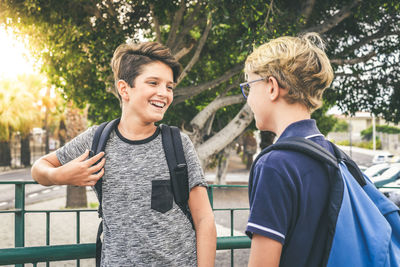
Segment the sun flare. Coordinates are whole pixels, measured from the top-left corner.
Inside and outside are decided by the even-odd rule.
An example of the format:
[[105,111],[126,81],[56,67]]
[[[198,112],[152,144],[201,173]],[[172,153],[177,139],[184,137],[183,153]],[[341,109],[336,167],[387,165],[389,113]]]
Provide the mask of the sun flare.
[[21,74],[29,74],[36,73],[34,65],[35,61],[27,48],[28,42],[25,40],[18,40],[14,34],[10,30],[6,30],[5,28],[0,26],[0,79],[14,78]]

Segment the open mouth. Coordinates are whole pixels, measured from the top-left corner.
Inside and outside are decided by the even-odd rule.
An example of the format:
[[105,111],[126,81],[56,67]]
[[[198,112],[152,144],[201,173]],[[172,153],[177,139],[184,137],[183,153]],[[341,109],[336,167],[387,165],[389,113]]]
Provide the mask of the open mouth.
[[164,108],[166,104],[167,103],[156,101],[149,101],[150,104],[158,108]]

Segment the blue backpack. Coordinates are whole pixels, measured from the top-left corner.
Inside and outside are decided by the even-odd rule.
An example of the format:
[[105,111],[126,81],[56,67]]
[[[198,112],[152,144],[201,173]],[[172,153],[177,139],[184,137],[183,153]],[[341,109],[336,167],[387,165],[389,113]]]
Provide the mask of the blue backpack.
[[[334,176],[330,178],[329,215],[329,231],[322,266],[335,267],[342,266],[361,267],[365,266],[394,267],[400,266],[400,221],[399,208],[382,194],[367,177],[360,171],[355,162],[336,146],[332,144],[335,156],[317,143],[301,137],[289,137],[281,140],[263,150],[254,161],[253,166],[261,156],[273,150],[290,150],[300,152],[312,158],[337,169]],[[253,167],[250,173],[249,194],[253,189]]]

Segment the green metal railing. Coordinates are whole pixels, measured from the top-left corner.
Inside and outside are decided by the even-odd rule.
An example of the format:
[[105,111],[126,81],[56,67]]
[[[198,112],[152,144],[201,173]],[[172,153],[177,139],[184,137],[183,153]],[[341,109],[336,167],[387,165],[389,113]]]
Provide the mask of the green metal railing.
[[[57,210],[25,210],[25,186],[29,184],[38,184],[33,181],[0,181],[0,185],[13,184],[15,187],[15,205],[14,209],[6,210],[0,210],[0,214],[10,213],[14,213],[14,236],[15,248],[0,249],[0,265],[13,264],[16,266],[23,266],[24,263],[32,263],[34,267],[40,262],[46,262],[47,267],[51,261],[76,260],[76,265],[80,267],[80,259],[95,258],[95,243],[85,244],[80,244],[80,215],[84,212],[97,212],[97,209],[79,209]],[[230,211],[230,236],[217,237],[217,250],[231,250],[231,266],[234,266],[234,249],[241,249],[250,248],[250,239],[246,236],[234,236],[234,219],[235,211],[248,210],[248,208],[234,208],[214,209],[214,188],[244,188],[248,185],[211,185],[208,189],[208,194],[211,205],[215,212],[222,211]],[[76,244],[62,245],[50,245],[50,227],[51,213],[76,213]],[[25,215],[29,213],[44,213],[46,217],[46,246],[25,247]]]

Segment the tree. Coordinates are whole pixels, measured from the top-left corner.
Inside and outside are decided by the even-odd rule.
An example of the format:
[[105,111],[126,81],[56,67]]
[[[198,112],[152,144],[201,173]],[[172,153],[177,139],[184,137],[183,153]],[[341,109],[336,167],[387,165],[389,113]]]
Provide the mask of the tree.
[[[40,122],[40,110],[37,105],[38,99],[38,92],[41,88],[43,82],[36,76],[31,75],[29,76],[20,76],[16,79],[4,80],[0,80],[0,152],[1,156],[0,161],[0,166],[11,166],[11,162],[10,139],[13,132],[18,132],[21,134],[21,159],[24,165],[25,163],[26,165],[28,158],[30,162],[29,138],[29,134],[32,128]],[[26,153],[23,157],[22,153]],[[27,143],[27,137],[28,139],[28,146]]]
[[[48,0],[44,1],[2,1],[0,8],[4,13],[3,18],[13,18],[8,25],[19,28],[22,33],[31,35],[32,47],[43,60],[43,67],[53,83],[64,90],[65,95],[81,107],[90,102],[89,119],[98,122],[111,119],[119,115],[119,102],[110,93],[113,82],[109,64],[113,51],[119,44],[129,40],[135,41],[145,38],[162,42],[168,46],[184,66],[175,94],[174,105],[168,113],[165,122],[180,125],[187,129],[195,145],[200,158],[205,163],[206,159],[222,150],[248,127],[254,117],[240,95],[238,83],[244,79],[242,73],[244,61],[252,48],[270,39],[283,35],[292,35],[312,31],[322,34],[327,43],[327,52],[335,69],[336,79],[325,95],[327,106],[336,104],[345,111],[352,112],[359,110],[370,111],[396,123],[400,120],[399,59],[399,2],[394,0],[389,1],[375,0],[291,1],[249,1],[220,0],[204,1],[108,1],[95,2],[78,0],[65,2]],[[335,121],[331,119],[326,128],[332,127]],[[324,114],[315,114],[321,119]]]
[[[84,131],[87,127],[87,109],[82,110],[78,108],[70,101],[67,106],[65,118],[66,118],[66,140],[69,141]],[[76,208],[87,207],[87,200],[86,187],[82,187],[78,186],[68,185],[67,189],[66,208]]]

